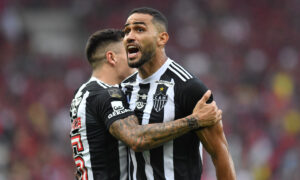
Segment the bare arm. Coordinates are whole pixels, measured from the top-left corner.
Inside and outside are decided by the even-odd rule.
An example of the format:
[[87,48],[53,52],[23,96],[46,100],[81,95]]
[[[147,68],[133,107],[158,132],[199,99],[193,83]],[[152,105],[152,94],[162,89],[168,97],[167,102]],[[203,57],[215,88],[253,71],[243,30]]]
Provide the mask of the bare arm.
[[235,171],[232,159],[230,154],[228,150],[228,146],[227,141],[224,134],[223,129],[222,121],[219,121],[218,123],[212,126],[203,129],[196,132],[199,138],[207,152],[209,153],[211,157],[216,170],[216,175],[218,180],[235,180],[236,178]]
[[111,125],[109,130],[111,134],[122,141],[131,148],[135,151],[143,151],[149,149],[154,148],[168,141],[176,138],[186,133],[191,130],[195,129],[199,127],[196,119],[192,115],[185,118],[179,119],[175,121],[172,121],[164,123],[159,123],[143,125],[139,125],[136,116],[132,115],[126,118],[116,121]]

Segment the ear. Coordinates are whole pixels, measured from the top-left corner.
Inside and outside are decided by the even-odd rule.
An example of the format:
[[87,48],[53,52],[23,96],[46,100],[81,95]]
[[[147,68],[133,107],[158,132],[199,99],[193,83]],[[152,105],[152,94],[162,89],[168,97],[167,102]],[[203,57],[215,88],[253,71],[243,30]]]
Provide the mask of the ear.
[[114,57],[116,57],[114,52],[112,51],[107,51],[105,55],[108,63],[109,64],[113,66],[115,66],[116,62],[116,58]]
[[159,32],[158,39],[158,46],[165,46],[168,41],[169,37],[168,33],[166,32],[161,32],[160,34]]

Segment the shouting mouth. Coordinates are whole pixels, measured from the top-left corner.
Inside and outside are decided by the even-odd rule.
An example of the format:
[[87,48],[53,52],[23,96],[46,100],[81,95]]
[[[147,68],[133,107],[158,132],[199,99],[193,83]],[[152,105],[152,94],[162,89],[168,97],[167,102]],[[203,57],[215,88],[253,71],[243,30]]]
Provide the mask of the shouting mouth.
[[136,58],[138,54],[139,50],[140,51],[138,47],[135,45],[128,45],[127,47],[127,51],[128,59],[130,59],[131,60]]

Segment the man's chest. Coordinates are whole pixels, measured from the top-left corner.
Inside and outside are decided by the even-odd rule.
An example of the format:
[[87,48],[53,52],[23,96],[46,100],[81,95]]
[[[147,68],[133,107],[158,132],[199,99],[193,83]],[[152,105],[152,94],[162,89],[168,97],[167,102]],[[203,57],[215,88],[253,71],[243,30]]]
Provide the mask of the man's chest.
[[124,86],[123,90],[127,98],[130,108],[130,109],[134,110],[141,124],[157,123],[162,122],[173,120],[175,115],[175,100],[174,102],[175,96],[175,84],[173,80],[169,81],[155,81],[151,83],[135,83],[128,85]]

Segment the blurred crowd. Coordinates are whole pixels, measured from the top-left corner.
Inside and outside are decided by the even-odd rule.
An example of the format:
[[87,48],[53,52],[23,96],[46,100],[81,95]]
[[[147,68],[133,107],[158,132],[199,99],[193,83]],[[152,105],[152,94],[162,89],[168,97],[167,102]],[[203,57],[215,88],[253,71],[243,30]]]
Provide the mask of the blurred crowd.
[[[75,170],[69,136],[70,127],[69,108],[74,91],[89,78],[91,70],[84,55],[84,48],[87,38],[96,30],[109,27],[122,28],[129,11],[135,7],[148,6],[158,9],[168,17],[170,39],[166,49],[168,56],[194,73],[211,89],[218,105],[223,111],[223,123],[231,154],[234,161],[238,179],[245,180],[280,180],[284,179],[295,180],[300,178],[300,30],[300,0],[229,0],[225,1],[213,0],[154,0],[150,2],[145,0],[97,0],[86,1],[78,0],[0,0],[0,167],[0,180],[62,180],[73,179]],[[215,180],[214,169],[209,156],[205,152],[203,180]]]

